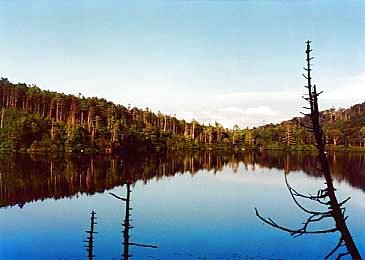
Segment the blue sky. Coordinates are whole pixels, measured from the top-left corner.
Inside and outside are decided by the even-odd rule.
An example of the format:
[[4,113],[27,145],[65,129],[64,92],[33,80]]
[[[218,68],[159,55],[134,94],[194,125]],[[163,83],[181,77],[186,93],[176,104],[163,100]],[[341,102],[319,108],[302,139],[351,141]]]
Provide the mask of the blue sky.
[[299,115],[300,109],[304,104],[300,98],[303,91],[304,80],[301,76],[304,59],[305,41],[309,39],[313,41],[314,69],[314,80],[318,87],[325,91],[321,101],[321,108],[346,107],[365,100],[365,1],[169,1],[34,1],[0,0],[0,75],[14,82],[24,82],[37,85],[42,88],[68,93],[102,97],[120,104],[148,108],[189,120],[193,118],[204,123],[221,122],[226,128],[237,124],[243,127],[278,121]]

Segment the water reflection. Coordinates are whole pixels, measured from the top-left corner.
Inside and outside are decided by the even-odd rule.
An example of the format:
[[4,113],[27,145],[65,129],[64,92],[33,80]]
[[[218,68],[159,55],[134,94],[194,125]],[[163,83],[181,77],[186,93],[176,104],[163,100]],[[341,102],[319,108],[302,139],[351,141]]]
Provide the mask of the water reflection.
[[86,243],[85,248],[86,248],[87,256],[89,260],[93,260],[95,256],[93,252],[94,252],[94,234],[98,233],[95,231],[96,219],[96,214],[93,210],[91,213],[90,222],[90,230],[87,230],[86,233],[88,234],[87,239],[88,240],[84,241]]
[[[253,169],[257,167],[274,168],[287,172],[302,171],[312,177],[321,177],[321,173],[315,170],[311,165],[312,155],[308,153],[256,152],[228,153],[212,153],[169,153],[144,155],[132,154],[115,157],[109,157],[97,156],[93,157],[85,156],[72,157],[64,156],[48,156],[19,154],[10,156],[0,155],[0,207],[17,205],[21,207],[28,202],[50,198],[58,199],[65,197],[76,196],[80,193],[92,194],[105,191],[128,182],[134,183],[139,180],[146,183],[153,178],[158,180],[166,176],[173,176],[177,174],[189,173],[194,176],[198,170],[212,170],[216,173],[222,170],[223,166],[229,166],[235,173],[241,162],[245,167]],[[365,154],[359,153],[335,153],[328,155],[334,180],[348,182],[351,186],[365,191]]]
[[[127,260],[132,258],[132,254],[130,252],[130,247],[132,246],[148,248],[159,248],[155,245],[138,243],[130,241],[131,236],[130,231],[135,227],[130,223],[132,222],[131,218],[132,214],[131,213],[133,209],[131,206],[131,183],[130,182],[126,183],[126,192],[126,196],[122,197],[111,192],[109,194],[113,196],[116,199],[120,200],[125,206],[125,210],[124,219],[122,223],[122,232],[123,236],[122,251],[121,260]],[[86,231],[88,235],[86,242],[86,246],[87,256],[89,260],[93,260],[95,256],[93,253],[94,249],[94,234],[96,234],[95,229],[96,219],[94,209],[91,213],[90,224],[90,230]]]
[[123,249],[122,260],[127,260],[131,258],[133,254],[130,254],[130,247],[133,246],[149,248],[158,248],[156,245],[144,244],[134,242],[130,241],[130,230],[134,228],[135,227],[131,225],[131,215],[132,217],[131,211],[134,209],[130,206],[131,202],[131,184],[128,182],[126,185],[127,189],[125,198],[119,196],[113,193],[110,193],[113,197],[120,200],[125,203],[125,211],[124,220],[122,224],[123,244]]

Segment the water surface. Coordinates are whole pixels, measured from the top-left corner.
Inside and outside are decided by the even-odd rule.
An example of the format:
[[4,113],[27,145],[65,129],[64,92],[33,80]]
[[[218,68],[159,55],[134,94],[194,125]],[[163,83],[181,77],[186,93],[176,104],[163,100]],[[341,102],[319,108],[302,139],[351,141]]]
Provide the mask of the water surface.
[[[246,153],[224,154],[206,153],[184,154],[125,155],[118,157],[61,157],[16,155],[0,157],[0,259],[88,259],[85,248],[86,232],[90,227],[90,211],[95,210],[97,219],[94,247],[95,259],[121,259],[123,252],[123,228],[121,224],[125,217],[125,203],[111,196],[110,192],[126,197],[127,183],[131,183],[131,222],[134,228],[130,230],[130,242],[152,245],[157,245],[158,249],[130,246],[129,251],[133,259],[321,259],[336,245],[338,234],[306,236],[296,238],[265,225],[255,216],[254,207],[258,208],[263,215],[268,216],[289,227],[299,227],[305,216],[291,200],[283,178],[286,172],[291,184],[301,191],[314,193],[323,186],[323,177],[310,166],[313,156],[303,153]],[[342,154],[329,154],[330,161],[339,198],[353,197],[347,204],[348,224],[363,256],[365,254],[365,227],[362,222],[365,217],[365,154]],[[319,227],[330,226],[330,222],[322,222]],[[307,206],[318,208],[315,204]]]

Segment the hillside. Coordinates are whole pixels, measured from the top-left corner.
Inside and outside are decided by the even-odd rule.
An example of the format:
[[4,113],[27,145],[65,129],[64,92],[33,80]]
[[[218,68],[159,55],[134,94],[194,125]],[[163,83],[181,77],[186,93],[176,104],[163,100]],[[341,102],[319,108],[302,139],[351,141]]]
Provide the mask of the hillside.
[[[337,110],[333,108],[328,110],[321,111],[320,116],[321,123],[324,134],[326,144],[328,149],[346,149],[365,146],[365,102],[354,105],[347,109],[341,108]],[[303,117],[297,117],[287,121],[284,121],[278,124],[271,124],[252,129],[256,139],[256,145],[266,147],[272,147],[284,145],[297,149],[305,149],[314,144],[314,138],[310,131],[304,126],[310,126],[310,118],[307,116]]]
[[[275,149],[310,149],[314,141],[312,136],[301,124],[310,121],[306,118],[297,118],[277,124],[270,124],[251,129],[226,129],[217,123],[213,126],[200,124],[194,120],[190,123],[172,116],[152,112],[148,109],[131,108],[116,104],[100,98],[88,98],[42,90],[36,86],[30,86],[23,83],[14,84],[5,78],[0,78],[0,150],[21,151],[99,152],[104,153],[119,152],[123,150],[134,149],[139,150],[222,149],[260,148]],[[365,103],[355,105],[348,109],[326,110],[321,113],[323,127],[329,147],[345,148],[350,147],[365,147]]]

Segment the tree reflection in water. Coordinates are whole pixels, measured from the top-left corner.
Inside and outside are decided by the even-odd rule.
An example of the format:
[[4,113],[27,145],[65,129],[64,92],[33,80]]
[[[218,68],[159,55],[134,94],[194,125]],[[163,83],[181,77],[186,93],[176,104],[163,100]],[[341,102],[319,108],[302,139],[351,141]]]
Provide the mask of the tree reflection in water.
[[[130,241],[130,230],[134,228],[131,224],[131,213],[132,209],[130,205],[131,201],[131,185],[129,181],[126,185],[127,188],[126,197],[122,197],[110,192],[109,194],[115,198],[125,203],[125,213],[124,220],[122,224],[123,242],[123,248],[121,258],[123,260],[127,260],[133,257],[130,253],[130,246],[133,246],[149,248],[158,248],[158,246],[154,245],[138,243]],[[90,230],[86,231],[88,235],[86,242],[86,249],[89,260],[94,259],[95,255],[93,254],[94,244],[94,236],[97,232],[93,231],[96,223],[95,220],[96,219],[94,210],[91,213],[90,226]]]
[[[224,167],[237,171],[245,167],[249,171],[242,171],[237,174],[255,174],[250,170],[257,168],[276,169],[288,172],[288,178],[302,171],[312,178],[317,178],[322,182],[322,173],[311,166],[314,156],[305,152],[289,153],[274,151],[267,151],[257,152],[243,151],[236,153],[230,152],[222,153],[208,152],[149,154],[151,155],[138,154],[106,157],[100,156],[74,156],[56,157],[20,154],[10,156],[0,155],[0,207],[7,207],[17,205],[21,207],[28,202],[47,199],[58,199],[66,197],[79,196],[79,194],[93,194],[99,192],[104,192],[118,186],[124,185],[129,182],[131,186],[137,181],[147,183],[152,179],[159,180],[169,176],[186,174],[194,175],[201,170],[208,170],[213,174],[219,174]],[[328,160],[331,166],[333,178],[339,182],[345,182],[358,189],[365,191],[365,153],[328,153]]]
[[87,256],[89,260],[93,260],[95,256],[94,253],[94,234],[98,233],[95,230],[96,220],[96,216],[95,218],[96,213],[93,211],[91,212],[90,223],[90,230],[87,230],[86,233],[88,234],[87,239],[88,240],[84,241],[86,243],[85,247],[87,252]]
[[132,256],[129,251],[131,245],[132,246],[151,248],[159,248],[155,245],[152,245],[133,242],[130,241],[130,230],[134,228],[131,224],[131,218],[130,220],[132,208],[130,207],[131,197],[131,185],[129,182],[126,184],[127,190],[126,197],[124,198],[117,195],[113,193],[110,193],[113,197],[124,202],[125,202],[125,217],[123,223],[122,222],[123,229],[122,234],[123,232],[123,251],[122,258],[123,260],[127,260],[131,258]]
[[[76,196],[81,193],[92,194],[105,191],[128,182],[128,180],[148,182],[152,179],[158,180],[168,176],[173,176],[177,174],[189,174],[194,175],[201,170],[208,170],[218,174],[225,167],[229,167],[235,172],[240,164],[247,169],[258,167],[263,168],[283,170],[289,173],[302,171],[308,175],[317,178],[322,178],[322,173],[310,166],[315,156],[305,152],[287,153],[274,151],[252,152],[246,151],[238,153],[218,153],[208,152],[186,153],[173,153],[142,155],[127,155],[115,157],[91,156],[55,157],[20,154],[10,156],[0,155],[0,207],[4,207],[17,205],[21,207],[28,202],[50,198],[57,199]],[[365,191],[365,153],[335,153],[327,155],[330,164],[332,177],[339,182],[346,182],[358,189]]]

